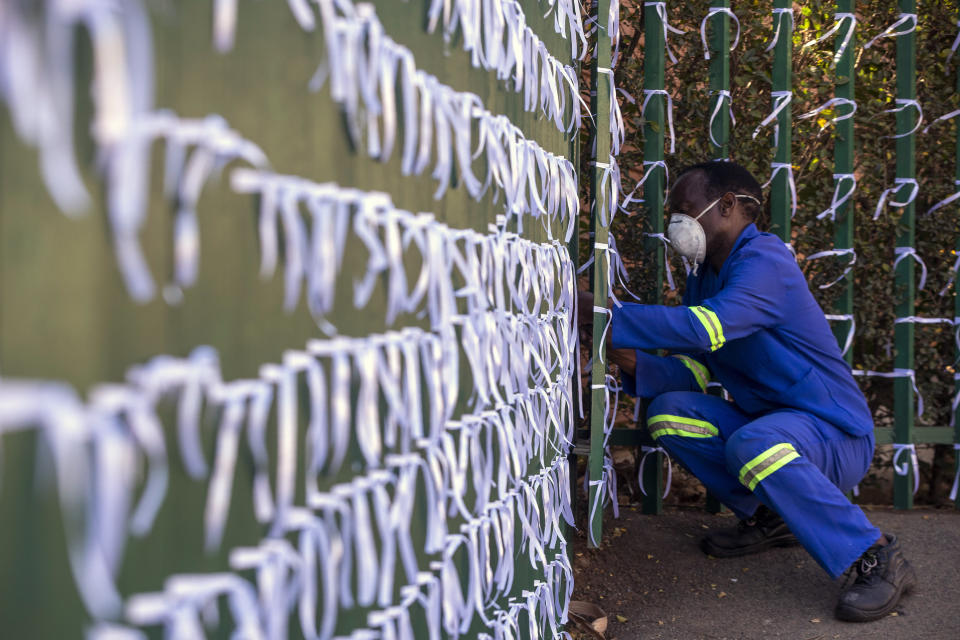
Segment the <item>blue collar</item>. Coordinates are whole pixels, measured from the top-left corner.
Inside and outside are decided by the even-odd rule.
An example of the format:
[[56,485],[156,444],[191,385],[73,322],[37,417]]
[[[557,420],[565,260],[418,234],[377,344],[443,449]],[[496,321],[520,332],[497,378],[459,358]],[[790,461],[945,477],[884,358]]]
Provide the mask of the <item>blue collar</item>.
[[749,240],[761,234],[754,223],[749,223],[742,231],[735,242],[727,258],[729,261],[729,257],[735,254],[739,248]]
[[[720,271],[717,275],[719,276],[730,262],[731,259],[740,248],[750,240],[760,235],[759,231],[754,223],[750,223],[743,229],[735,242],[723,264]],[[711,271],[713,271],[712,265],[706,264],[703,266],[708,266]]]

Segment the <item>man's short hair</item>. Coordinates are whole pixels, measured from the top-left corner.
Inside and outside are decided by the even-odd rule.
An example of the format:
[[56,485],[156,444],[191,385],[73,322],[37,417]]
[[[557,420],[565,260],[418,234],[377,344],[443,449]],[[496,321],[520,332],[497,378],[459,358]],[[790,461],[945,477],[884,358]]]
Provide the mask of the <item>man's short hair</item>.
[[682,170],[679,176],[696,171],[702,171],[706,180],[706,196],[709,201],[721,197],[728,192],[736,194],[748,195],[756,198],[757,202],[745,199],[739,200],[746,214],[754,221],[758,219],[763,209],[762,204],[763,200],[762,189],[759,183],[749,171],[741,165],[732,161],[711,161],[695,164]]

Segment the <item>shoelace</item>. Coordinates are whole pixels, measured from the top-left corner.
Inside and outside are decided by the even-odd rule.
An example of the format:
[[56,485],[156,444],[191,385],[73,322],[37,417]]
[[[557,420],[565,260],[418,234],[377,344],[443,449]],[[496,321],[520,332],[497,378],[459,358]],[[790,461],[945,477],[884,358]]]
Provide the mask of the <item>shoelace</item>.
[[[845,579],[841,591],[845,591],[852,584],[866,583],[879,576],[872,571],[878,566],[879,562],[876,554],[871,552],[865,552],[858,561],[851,565],[844,575]],[[854,568],[856,568],[856,577],[854,580]]]

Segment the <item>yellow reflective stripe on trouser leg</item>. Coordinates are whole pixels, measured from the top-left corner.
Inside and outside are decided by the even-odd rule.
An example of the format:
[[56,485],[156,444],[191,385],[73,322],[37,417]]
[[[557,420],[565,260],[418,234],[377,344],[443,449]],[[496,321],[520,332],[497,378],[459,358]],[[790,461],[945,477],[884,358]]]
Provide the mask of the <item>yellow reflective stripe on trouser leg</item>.
[[740,482],[752,491],[759,482],[799,456],[792,444],[788,443],[780,443],[766,450],[745,464],[741,469],[739,475]]
[[675,355],[674,357],[679,359],[692,373],[701,389],[705,391],[710,378],[709,372],[706,367],[696,360],[686,355]]
[[[687,417],[663,414],[650,417],[647,421],[651,436],[656,439],[663,435],[674,435],[687,437],[702,438],[714,437],[719,435],[718,429],[708,422]],[[661,425],[655,429],[653,425]]]
[[711,352],[721,348],[725,342],[721,324],[716,314],[711,310],[702,306],[696,306],[689,308],[705,328],[711,341]]

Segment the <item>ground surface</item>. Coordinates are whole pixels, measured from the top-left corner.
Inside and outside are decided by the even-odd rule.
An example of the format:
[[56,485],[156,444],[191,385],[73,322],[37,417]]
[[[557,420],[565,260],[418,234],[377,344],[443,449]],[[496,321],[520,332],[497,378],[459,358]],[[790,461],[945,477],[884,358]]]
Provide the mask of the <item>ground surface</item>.
[[730,514],[713,515],[698,507],[669,507],[663,515],[650,516],[622,507],[620,520],[606,519],[601,549],[590,550],[583,535],[574,535],[575,598],[602,606],[608,617],[607,640],[662,639],[690,640],[783,638],[801,640],[860,639],[960,639],[960,513],[950,509],[917,508],[908,512],[885,508],[867,509],[869,518],[884,531],[898,534],[908,558],[918,571],[919,588],[904,598],[895,613],[877,622],[863,624],[844,623],[833,619],[833,608],[845,579],[831,580],[801,547],[778,549],[745,558],[721,560],[709,558],[698,549],[699,538],[710,528],[728,526],[736,522]]

